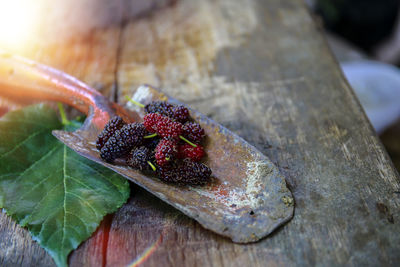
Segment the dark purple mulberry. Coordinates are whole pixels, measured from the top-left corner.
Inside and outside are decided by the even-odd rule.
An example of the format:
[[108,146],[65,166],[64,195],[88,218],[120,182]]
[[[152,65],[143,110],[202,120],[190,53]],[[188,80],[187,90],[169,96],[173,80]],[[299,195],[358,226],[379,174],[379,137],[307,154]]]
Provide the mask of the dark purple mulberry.
[[100,151],[100,154],[101,158],[107,162],[112,163],[115,159],[125,155],[127,151],[127,149],[124,143],[119,141],[119,135],[117,131],[116,134],[108,139],[108,140],[105,144]]
[[172,166],[158,166],[156,172],[157,170],[157,174],[160,179],[166,182],[176,183],[179,181],[178,174],[175,164],[170,165]]
[[175,106],[173,109],[173,119],[174,119],[182,123],[186,122],[189,118],[189,111],[186,107],[181,105],[182,106]]
[[126,124],[122,119],[122,118],[118,116],[115,116],[109,120],[102,131],[98,136],[96,143],[96,147],[98,150],[102,150],[101,149],[108,140],[116,131],[120,129]]
[[145,111],[147,114],[152,113],[157,113],[161,115],[167,116],[172,118],[174,114],[173,111],[174,106],[171,104],[167,102],[163,101],[153,101],[145,106]]
[[126,125],[123,127],[118,131],[120,136],[121,141],[131,148],[135,146],[139,146],[143,144],[145,135],[149,134],[142,123],[133,123]]
[[151,150],[154,151],[161,139],[158,137],[155,137],[151,138],[145,139],[145,141],[144,145]]
[[160,179],[167,182],[172,182],[181,184],[194,185],[201,185],[206,183],[210,181],[211,173],[211,169],[204,164],[191,161],[187,159],[182,161],[180,165],[176,166],[175,165],[169,166],[161,166],[157,168],[157,173]]
[[210,179],[212,171],[209,167],[202,163],[196,162],[191,161],[187,159],[186,158],[178,168],[177,173],[178,171],[179,182],[181,183],[194,185],[198,185],[207,183]]
[[166,116],[177,121],[182,122],[186,122],[189,118],[189,113],[188,109],[184,106],[183,105],[177,106],[169,103],[165,101],[153,101],[145,106],[145,112],[148,114],[153,113],[157,113],[161,115]]
[[149,160],[151,162],[154,155],[150,149],[144,146],[134,148],[131,152],[127,160],[127,164],[131,167],[142,171],[150,170],[151,168],[149,162],[148,164]]
[[190,140],[191,141],[196,143],[200,143],[204,137],[205,135],[204,129],[197,123],[189,122],[184,123],[182,129],[183,136]]
[[144,141],[144,135],[148,134],[143,124],[141,123],[132,123],[124,126],[119,130],[117,130],[113,136],[109,138],[109,139],[105,144],[101,150],[100,156],[107,162],[113,162],[117,158],[126,156],[133,147],[142,145]]

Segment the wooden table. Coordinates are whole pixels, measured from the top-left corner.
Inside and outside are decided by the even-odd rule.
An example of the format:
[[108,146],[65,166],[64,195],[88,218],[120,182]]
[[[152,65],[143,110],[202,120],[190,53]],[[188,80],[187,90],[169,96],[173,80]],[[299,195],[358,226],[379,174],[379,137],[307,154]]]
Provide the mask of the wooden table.
[[[262,0],[189,0],[136,2],[120,0],[113,2],[114,19],[104,27],[76,34],[60,40],[42,40],[31,45],[24,55],[72,74],[100,90],[114,100],[124,101],[123,96],[132,94],[140,83],[149,83],[162,88],[169,94],[185,102],[236,132],[270,157],[283,173],[295,197],[296,205],[294,218],[269,237],[251,245],[239,245],[204,229],[191,219],[132,184],[132,194],[129,202],[113,215],[107,216],[96,233],[71,254],[69,261],[71,266],[125,266],[131,263],[141,263],[145,266],[238,266],[327,265],[392,266],[400,262],[400,191],[399,176],[367,119],[364,112],[326,44],[321,28],[314,21],[302,1]],[[54,266],[52,258],[31,239],[28,232],[18,226],[4,214],[0,214],[0,266]],[[135,3],[140,3],[141,10],[135,9]],[[104,5],[111,1],[99,1]],[[45,27],[56,27],[50,23]]]

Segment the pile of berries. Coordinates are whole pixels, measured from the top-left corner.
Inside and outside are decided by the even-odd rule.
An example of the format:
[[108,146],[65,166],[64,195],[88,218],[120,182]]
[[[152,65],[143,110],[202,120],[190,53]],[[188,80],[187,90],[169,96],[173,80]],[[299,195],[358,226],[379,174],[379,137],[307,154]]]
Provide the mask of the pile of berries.
[[146,114],[142,123],[133,123],[127,124],[121,118],[117,116],[111,119],[99,135],[97,141],[96,146],[100,153],[101,158],[107,162],[113,163],[115,159],[120,158],[125,159],[128,165],[133,168],[145,172],[154,172],[162,181],[184,184],[204,184],[210,180],[211,172],[210,168],[199,161],[206,155],[201,144],[205,136],[205,132],[198,123],[191,121],[188,109],[183,106],[179,106],[163,101],[154,101],[144,107]]

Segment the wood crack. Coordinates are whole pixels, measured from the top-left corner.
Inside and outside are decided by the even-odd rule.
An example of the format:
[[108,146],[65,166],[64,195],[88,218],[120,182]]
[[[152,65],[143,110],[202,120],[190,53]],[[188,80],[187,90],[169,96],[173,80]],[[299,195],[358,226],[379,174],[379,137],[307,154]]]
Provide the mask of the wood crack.
[[103,219],[103,233],[102,252],[102,267],[103,267],[107,266],[107,262],[108,246],[110,231],[112,223],[114,218],[114,214],[108,214],[110,215],[106,215]]

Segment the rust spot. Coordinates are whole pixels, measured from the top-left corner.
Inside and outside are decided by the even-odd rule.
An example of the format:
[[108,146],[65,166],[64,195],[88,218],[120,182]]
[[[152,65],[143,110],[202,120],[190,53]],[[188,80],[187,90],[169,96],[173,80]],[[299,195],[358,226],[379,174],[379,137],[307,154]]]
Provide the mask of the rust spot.
[[229,195],[228,191],[225,189],[224,189],[223,185],[219,184],[220,185],[216,185],[211,188],[211,190],[215,192],[219,195],[221,196],[225,196],[225,197]]

